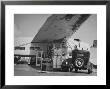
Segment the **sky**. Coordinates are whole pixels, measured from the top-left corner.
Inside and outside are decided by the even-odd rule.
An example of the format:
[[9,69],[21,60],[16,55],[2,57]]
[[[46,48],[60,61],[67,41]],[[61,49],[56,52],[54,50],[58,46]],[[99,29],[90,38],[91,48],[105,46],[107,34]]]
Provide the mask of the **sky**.
[[[41,27],[45,22],[46,20],[50,15],[51,14],[15,14],[14,17],[14,33],[15,45],[19,44],[20,43],[22,44],[23,41],[21,40],[27,39],[26,43],[31,42],[32,40],[35,36]],[[93,44],[93,40],[97,40],[97,15],[91,15],[80,27],[73,36],[74,38],[78,38],[83,41],[89,43],[91,45]]]
[[91,46],[93,44],[93,40],[97,40],[97,15],[93,14],[95,15],[91,15],[80,27],[79,30],[77,30],[75,34],[73,36],[74,38],[78,38],[85,42],[89,43]]
[[15,37],[18,37],[16,38],[21,37],[31,37],[35,36],[38,31],[42,25],[43,25],[46,20],[50,15],[46,14],[41,14],[43,15],[39,14],[35,15],[37,14],[33,15],[35,14],[15,14],[14,17],[14,24],[15,28],[14,26],[15,30],[14,28],[15,34],[14,33]]
[[50,15],[51,14],[15,14],[14,17],[14,42],[15,46],[16,46],[26,43],[30,43],[37,33],[46,20]]

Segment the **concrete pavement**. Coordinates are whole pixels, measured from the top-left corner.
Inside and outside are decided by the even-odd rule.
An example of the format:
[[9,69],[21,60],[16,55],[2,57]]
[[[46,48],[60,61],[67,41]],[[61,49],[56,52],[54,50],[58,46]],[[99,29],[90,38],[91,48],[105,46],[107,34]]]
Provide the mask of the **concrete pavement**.
[[17,64],[19,65],[14,65],[14,76],[97,76],[97,72],[96,69],[94,69],[92,74],[87,74],[87,70],[82,71],[81,69],[78,73],[73,72],[75,71],[74,70],[71,72],[57,72],[49,71],[45,71],[37,70],[33,68],[28,65],[24,64]]

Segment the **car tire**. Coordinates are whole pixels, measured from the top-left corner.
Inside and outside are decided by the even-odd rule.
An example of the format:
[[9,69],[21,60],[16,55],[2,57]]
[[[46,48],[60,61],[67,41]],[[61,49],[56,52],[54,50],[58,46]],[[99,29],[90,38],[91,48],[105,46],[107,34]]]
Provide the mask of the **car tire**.
[[72,70],[74,69],[70,68],[70,72],[72,72]]
[[75,69],[76,74],[78,71],[78,69]]
[[91,63],[89,63],[88,72],[88,74],[92,73],[92,69],[93,67]]
[[76,63],[74,65],[78,68],[80,68],[84,66],[84,59],[82,58],[77,58],[74,63]]
[[88,74],[92,73],[92,70],[90,69],[88,69]]

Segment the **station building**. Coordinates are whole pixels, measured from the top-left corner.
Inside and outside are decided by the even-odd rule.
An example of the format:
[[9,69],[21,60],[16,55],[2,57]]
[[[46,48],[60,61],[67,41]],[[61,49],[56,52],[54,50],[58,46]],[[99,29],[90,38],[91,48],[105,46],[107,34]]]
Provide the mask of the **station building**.
[[[31,59],[30,57],[33,56],[35,57],[36,64],[34,65],[39,66],[41,66],[41,61],[45,59],[50,60],[52,60],[52,67],[55,68],[60,68],[61,66],[62,61],[65,59],[71,58],[72,56],[71,54],[75,47],[76,47],[80,50],[89,50],[90,52],[90,45],[84,42],[79,39],[72,38],[75,33],[83,23],[85,21],[89,18],[90,15],[88,14],[55,14],[53,15],[52,15],[48,18],[47,19],[43,26],[41,27],[39,31],[29,44],[26,44],[18,46],[15,47],[15,51],[14,54],[17,55],[25,55],[24,58],[24,60],[28,60],[29,63]],[[31,56],[28,58],[29,54]]]

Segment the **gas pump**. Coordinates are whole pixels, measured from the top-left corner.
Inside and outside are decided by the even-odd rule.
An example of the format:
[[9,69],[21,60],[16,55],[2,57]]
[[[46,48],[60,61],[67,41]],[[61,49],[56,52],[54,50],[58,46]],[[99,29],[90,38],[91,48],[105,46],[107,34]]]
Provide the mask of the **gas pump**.
[[37,51],[36,56],[36,66],[41,66],[41,70],[42,68],[42,64],[43,56],[42,58],[43,51]]

